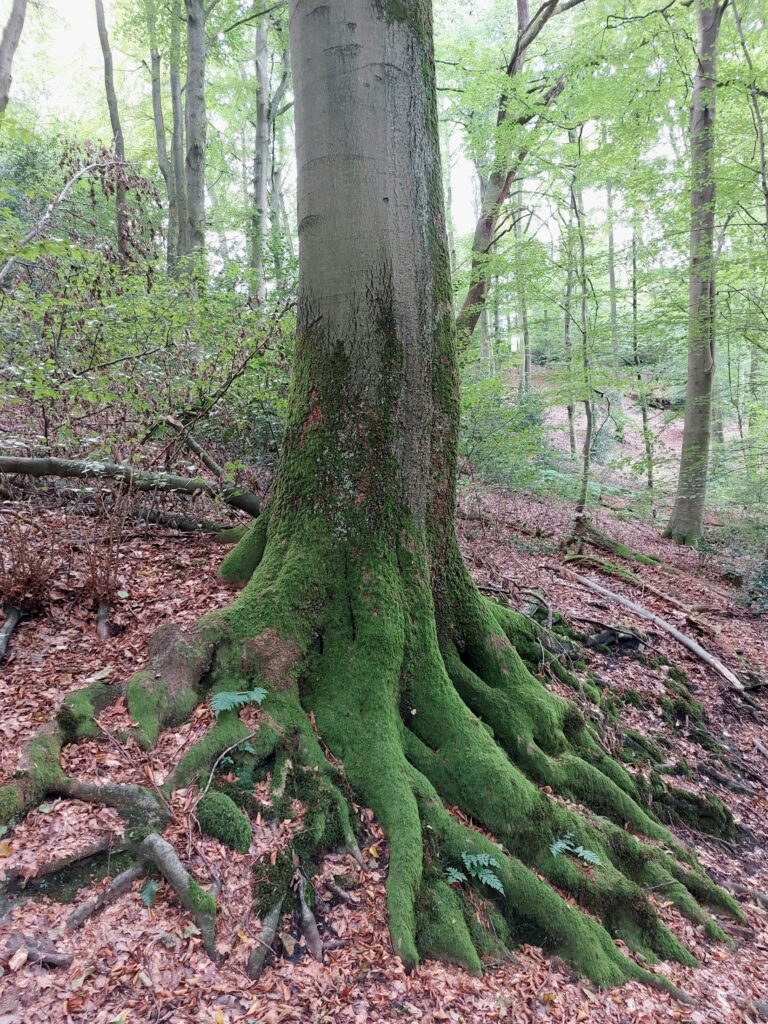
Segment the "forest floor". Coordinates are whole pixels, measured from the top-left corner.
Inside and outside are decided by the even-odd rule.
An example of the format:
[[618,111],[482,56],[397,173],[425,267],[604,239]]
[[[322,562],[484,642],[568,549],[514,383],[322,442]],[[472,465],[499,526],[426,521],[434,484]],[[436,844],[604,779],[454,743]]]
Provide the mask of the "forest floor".
[[[197,791],[192,787],[174,794],[169,836],[200,883],[222,882],[217,934],[222,963],[215,966],[202,949],[199,934],[164,882],[150,907],[141,898],[142,881],[72,934],[64,928],[71,907],[35,890],[34,877],[42,864],[123,830],[115,812],[67,800],[48,801],[0,840],[0,879],[17,873],[29,886],[10,903],[0,901],[0,1024],[58,1021],[109,1024],[160,1022],[363,1024],[378,1022],[594,1022],[600,1024],[755,1022],[768,1012],[768,897],[740,896],[750,926],[730,929],[732,945],[711,943],[658,896],[654,898],[664,918],[701,961],[696,970],[663,963],[659,968],[696,999],[689,1007],[634,982],[609,992],[599,992],[541,949],[524,946],[508,962],[489,965],[481,978],[443,963],[425,962],[408,977],[390,948],[384,907],[387,849],[380,830],[365,809],[358,809],[365,867],[340,854],[325,859],[322,875],[354,875],[353,903],[329,898],[318,920],[325,937],[339,941],[320,964],[311,958],[288,915],[279,927],[284,956],[254,984],[243,970],[260,929],[250,910],[252,886],[260,867],[290,840],[301,819],[272,822],[266,805],[248,854],[235,853],[199,832],[193,814]],[[535,588],[579,630],[594,631],[602,624],[641,630],[648,646],[621,644],[610,653],[588,650],[584,656],[618,716],[606,719],[605,743],[617,750],[627,729],[636,729],[666,747],[670,761],[687,760],[691,776],[674,784],[721,796],[739,824],[738,840],[725,843],[681,827],[676,829],[720,883],[768,894],[768,717],[763,697],[747,704],[724,680],[663,632],[588,591],[556,569],[564,563],[560,543],[570,527],[570,509],[554,501],[473,489],[463,495],[459,528],[463,550],[479,586],[520,608]],[[88,556],[76,539],[93,525],[51,507],[35,513],[47,536],[76,538],[68,547],[58,541],[48,580],[46,614],[21,622],[0,671],[0,783],[14,774],[22,745],[54,712],[66,693],[97,677],[123,682],[143,663],[150,634],[165,621],[186,622],[228,602],[232,595],[215,577],[224,550],[208,538],[145,527],[123,536],[117,565],[118,597],[110,619],[111,637],[99,642],[88,587]],[[595,519],[602,530],[680,570],[676,575],[633,562],[631,569],[672,602],[634,585],[581,568],[577,571],[643,604],[693,636],[737,673],[749,667],[768,678],[767,622],[722,577],[723,565],[662,540],[655,526],[625,519],[620,509],[599,508]],[[105,736],[65,749],[65,767],[78,778],[161,784],[187,746],[211,723],[206,706],[147,753],[113,738],[129,721],[122,701],[100,716]],[[710,731],[732,750],[726,764],[693,741],[694,722],[666,717],[663,705],[670,666],[663,659],[685,670],[693,696],[704,705]],[[10,954],[20,932],[71,956],[70,966],[45,968]],[[712,625],[715,634],[697,634],[676,605],[683,605]],[[73,897],[78,904],[107,884],[93,879]],[[717,763],[720,780],[703,772]]]

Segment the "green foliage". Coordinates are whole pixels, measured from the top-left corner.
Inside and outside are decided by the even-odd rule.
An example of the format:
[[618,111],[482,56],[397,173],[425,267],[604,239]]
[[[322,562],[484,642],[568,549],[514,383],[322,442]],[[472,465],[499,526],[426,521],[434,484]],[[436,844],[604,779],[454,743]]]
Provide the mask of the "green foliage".
[[573,833],[569,832],[555,840],[550,846],[550,851],[554,857],[565,854],[570,854],[578,858],[591,866],[602,866],[602,861],[593,851],[574,843]]
[[159,883],[154,879],[148,879],[141,888],[140,895],[142,901],[147,908],[152,908],[156,900],[159,889]]
[[226,711],[232,711],[244,706],[262,703],[267,694],[266,690],[259,686],[248,691],[219,691],[210,696],[210,705],[216,716]]
[[467,874],[453,866],[448,866],[444,871],[449,884],[458,884],[469,880],[466,875],[504,896],[504,888],[502,883],[495,871],[499,869],[499,862],[492,855],[485,853],[477,853],[473,854],[465,851],[462,855],[462,861]]

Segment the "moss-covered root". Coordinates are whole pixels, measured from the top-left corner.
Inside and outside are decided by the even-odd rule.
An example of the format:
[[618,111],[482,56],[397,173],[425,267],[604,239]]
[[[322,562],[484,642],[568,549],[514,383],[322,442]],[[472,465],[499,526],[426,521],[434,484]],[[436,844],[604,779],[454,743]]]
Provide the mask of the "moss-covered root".
[[[633,978],[666,988],[665,979],[655,976],[621,953],[604,927],[569,903],[546,882],[517,859],[504,853],[498,845],[460,823],[448,814],[437,792],[419,772],[413,772],[413,783],[434,863],[433,870],[443,870],[447,866],[462,866],[464,854],[483,854],[492,860],[494,873],[503,892],[493,892],[478,881],[473,883],[493,896],[503,916],[505,929],[512,941],[533,941],[550,947],[600,987],[609,987]],[[459,893],[448,896],[444,882],[427,882],[427,895],[419,904],[420,917],[419,930],[427,948],[445,958],[475,967],[478,963],[477,950],[482,948],[480,941],[460,925],[450,930],[460,906]]]
[[181,862],[173,847],[157,833],[150,833],[140,844],[137,851],[140,857],[152,863],[171,886],[183,907],[193,915],[200,930],[204,947],[213,960],[217,958],[215,946],[215,928],[217,905],[215,896],[200,886],[191,876]]
[[121,687],[95,682],[66,696],[55,718],[41,728],[23,748],[19,767],[12,780],[0,787],[0,824],[5,824],[25,814],[52,793],[59,792],[66,777],[61,767],[60,759],[63,746],[100,733],[96,720],[99,712],[116,700],[123,692]]
[[246,583],[251,577],[260,563],[265,550],[269,520],[268,510],[266,508],[258,518],[238,540],[236,545],[223,561],[219,571],[220,578],[228,582],[242,584]]
[[212,666],[216,649],[225,636],[224,620],[220,614],[212,613],[185,630],[172,623],[165,624],[157,629],[150,642],[148,666],[132,677],[127,688],[127,703],[130,714],[137,727],[139,741],[145,749],[153,746],[163,728],[179,724],[190,715],[199,702],[203,683]]

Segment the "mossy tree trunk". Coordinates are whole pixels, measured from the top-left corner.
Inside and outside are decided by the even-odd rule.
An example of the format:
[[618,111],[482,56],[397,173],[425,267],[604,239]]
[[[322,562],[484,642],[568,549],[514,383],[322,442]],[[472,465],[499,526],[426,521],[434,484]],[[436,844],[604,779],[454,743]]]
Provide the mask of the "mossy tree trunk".
[[[257,910],[264,916],[282,900],[298,857],[307,873],[322,851],[342,843],[356,850],[348,797],[373,809],[390,843],[387,899],[393,947],[409,967],[425,956],[440,956],[479,970],[483,952],[497,952],[522,937],[546,943],[600,985],[635,977],[667,985],[617,948],[612,936],[620,936],[651,963],[656,956],[694,961],[657,917],[644,887],[657,889],[716,937],[723,934],[696,898],[740,912],[640,803],[644,796],[631,776],[602,752],[595,729],[572,704],[551,692],[529,670],[543,655],[536,626],[480,596],[461,559],[453,527],[459,407],[455,342],[439,155],[429,0],[339,0],[327,5],[290,0],[290,27],[297,135],[300,271],[298,334],[286,436],[270,504],[222,566],[223,577],[245,584],[234,603],[183,633],[165,625],[152,642],[149,666],[128,684],[128,704],[144,746],[190,713],[207,692],[265,688],[262,724],[255,737],[234,711],[222,712],[205,738],[183,755],[167,788],[207,775],[221,753],[248,739],[249,758],[272,761],[275,800],[303,799],[307,807],[303,829],[260,884]],[[48,768],[35,791],[85,792]],[[464,855],[485,856],[497,887],[467,872]],[[450,886],[446,868],[466,870],[462,888]],[[448,810],[457,805],[485,832],[469,827]],[[593,854],[592,866],[567,851],[580,848]]]

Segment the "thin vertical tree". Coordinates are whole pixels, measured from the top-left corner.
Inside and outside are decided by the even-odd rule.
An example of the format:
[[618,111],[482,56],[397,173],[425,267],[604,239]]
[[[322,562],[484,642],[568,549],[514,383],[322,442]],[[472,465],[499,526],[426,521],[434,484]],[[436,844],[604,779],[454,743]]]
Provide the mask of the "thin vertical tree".
[[126,188],[125,183],[126,165],[125,147],[114,77],[114,65],[104,11],[103,0],[95,0],[95,7],[98,33],[103,57],[105,90],[113,139],[113,146],[115,157],[114,184],[115,192],[116,228],[117,247],[121,263],[125,266],[130,258],[129,220],[126,199]]
[[27,8],[27,0],[13,0],[13,4],[0,41],[0,116],[4,113],[7,106],[12,80],[12,63],[22,34]]

